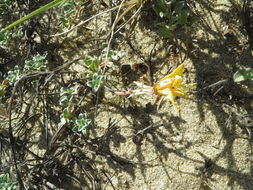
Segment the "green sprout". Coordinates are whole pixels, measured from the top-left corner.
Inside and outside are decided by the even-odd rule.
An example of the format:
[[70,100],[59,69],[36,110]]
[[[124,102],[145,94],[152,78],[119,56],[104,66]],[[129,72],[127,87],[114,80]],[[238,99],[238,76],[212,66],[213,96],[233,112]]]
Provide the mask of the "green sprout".
[[158,29],[157,28],[157,33],[163,37],[166,38],[172,37],[174,35],[174,31],[180,26],[187,30],[188,29],[197,21],[197,17],[192,17],[188,8],[187,10],[186,4],[184,0],[155,0],[153,5],[153,9],[158,17],[159,18],[156,25]]
[[105,82],[106,76],[104,75],[100,72],[96,73],[90,73],[91,80],[87,82],[87,86],[91,87],[93,92],[97,92],[101,85]]
[[85,113],[80,113],[82,114],[78,114],[80,115],[75,119],[73,128],[71,129],[75,132],[80,132],[84,135],[88,134],[87,133],[87,128],[91,122],[91,121],[92,120],[87,118],[87,114]]
[[62,13],[60,15],[60,20],[62,23],[63,29],[66,28],[68,28],[73,23],[75,10],[77,5],[80,3],[78,2],[76,2],[76,3],[72,1],[68,0],[68,1],[62,4]]
[[62,87],[60,91],[60,98],[59,103],[63,108],[63,112],[60,116],[61,120],[61,123],[59,124],[63,124],[68,123],[71,128],[73,132],[80,132],[85,135],[86,135],[87,131],[87,127],[91,122],[91,120],[87,118],[87,117],[86,113],[82,113],[77,116],[75,113],[74,108],[76,106],[78,106],[77,95],[79,87],[78,85],[77,85],[70,88],[66,88]]
[[88,73],[88,75],[90,79],[86,84],[91,88],[93,92],[97,92],[100,87],[105,80],[105,76],[102,71],[100,66],[98,65],[102,62],[100,60],[92,57],[89,57],[84,60],[84,63],[89,70]]
[[37,54],[39,55],[34,56],[32,59],[25,62],[25,65],[23,69],[20,68],[16,65],[12,71],[9,71],[6,79],[8,80],[10,84],[14,84],[22,75],[27,74],[34,71],[38,71],[45,70],[47,64],[46,55],[47,54],[41,55]]
[[124,51],[113,51],[111,50],[107,52],[108,45],[107,44],[103,44],[101,54],[99,58],[89,57],[88,57],[84,60],[84,64],[88,70],[87,74],[89,77],[89,79],[86,84],[87,84],[87,86],[91,88],[93,92],[97,92],[101,86],[101,85],[105,83],[106,79],[105,70],[106,67],[112,67],[113,65],[113,61],[115,61],[119,59],[126,54],[125,53]]
[[41,55],[37,54],[37,55],[32,58],[32,59],[25,62],[25,65],[23,71],[25,73],[29,73],[33,71],[40,71],[45,69],[48,62],[47,62],[46,58],[47,54]]
[[17,182],[13,182],[10,177],[9,174],[0,174],[0,190],[13,190],[17,188]]
[[88,58],[84,60],[84,64],[88,67],[91,72],[95,72],[99,69],[99,65],[101,61],[98,59],[92,57],[88,57]]
[[60,100],[59,102],[60,106],[65,107],[67,107],[69,102],[70,102],[74,104],[78,103],[77,102],[76,95],[77,95],[77,91],[79,87],[80,86],[73,86],[75,87],[69,88],[62,87],[60,91]]
[[253,81],[253,68],[244,68],[246,69],[241,69],[236,72],[233,76],[234,82],[238,82],[236,83],[240,82],[247,81],[245,80]]
[[9,32],[8,31],[0,33],[0,45],[6,45],[9,41],[10,39],[12,34]]
[[19,79],[21,75],[22,71],[18,66],[17,64],[16,66],[15,66],[13,71],[10,71],[6,74],[8,74],[6,79],[8,80],[10,84],[14,84],[18,79],[19,81]]

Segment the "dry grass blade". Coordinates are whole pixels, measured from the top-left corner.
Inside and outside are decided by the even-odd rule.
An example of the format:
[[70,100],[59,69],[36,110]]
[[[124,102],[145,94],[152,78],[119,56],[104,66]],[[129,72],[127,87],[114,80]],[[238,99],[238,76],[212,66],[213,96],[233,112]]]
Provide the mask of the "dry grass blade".
[[144,4],[145,0],[131,0],[131,1],[123,3],[124,4],[114,7],[113,7],[107,10],[101,12],[95,15],[94,15],[87,19],[79,23],[75,26],[68,30],[61,33],[56,34],[52,35],[49,36],[52,37],[58,37],[66,34],[81,26],[86,23],[96,18],[97,17],[109,12],[116,10],[122,7],[128,7],[117,19],[115,22],[115,25],[131,10],[136,6],[139,5],[140,7]]
[[[124,10],[124,11],[114,22],[115,25],[117,25],[120,20],[130,11],[135,7],[137,6],[142,7],[144,3],[144,1],[142,0],[131,0],[131,1],[124,3],[123,6],[127,6],[126,10]],[[139,8],[134,15],[137,15],[137,12],[141,11],[140,10]],[[132,20],[132,17],[131,18]]]

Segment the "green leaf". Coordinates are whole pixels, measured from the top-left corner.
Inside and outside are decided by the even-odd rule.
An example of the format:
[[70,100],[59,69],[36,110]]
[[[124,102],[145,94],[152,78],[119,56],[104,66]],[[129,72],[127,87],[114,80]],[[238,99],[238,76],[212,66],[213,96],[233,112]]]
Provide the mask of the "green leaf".
[[93,78],[85,84],[88,84],[86,85],[92,88],[93,92],[97,92],[102,83],[104,82],[106,78],[105,75],[103,75],[98,72],[99,73],[90,73],[90,77]]
[[38,54],[35,56],[30,60],[25,61],[25,65],[23,71],[24,73],[28,73],[34,71],[39,71],[46,68],[47,63],[48,63],[46,59],[47,54],[41,55]]
[[68,109],[69,108],[65,108],[63,111],[63,116],[65,119],[69,119],[69,120],[75,117],[75,114],[69,112]]
[[59,102],[60,106],[65,107],[69,106],[68,105],[69,100],[67,96],[61,96]]
[[92,58],[89,58],[83,62],[88,66],[91,71],[96,71],[98,69],[100,61],[97,59]]
[[17,182],[12,181],[9,175],[10,174],[1,174],[0,177],[0,190],[12,190],[17,188]]
[[168,18],[169,16],[167,8],[166,8],[164,0],[155,0],[154,4],[153,5],[153,9],[157,15],[158,16],[162,18],[164,17]]
[[200,19],[198,17],[194,16],[190,17],[188,19],[188,25],[190,26],[199,21]]
[[79,103],[78,102],[76,98],[74,97],[76,96],[71,96],[69,100],[71,102],[75,104]]
[[0,31],[1,32],[3,32],[23,22],[43,12],[45,12],[45,11],[58,5],[65,2],[67,0],[55,0],[47,4],[32,12],[26,16],[25,16],[9,25]]
[[233,77],[235,83],[236,81],[237,83],[240,82],[247,80],[249,80],[253,81],[253,68],[244,68],[246,69],[241,69],[236,72]]
[[180,24],[185,25],[187,22],[188,15],[188,11],[181,11],[177,18],[177,24]]
[[185,6],[185,2],[183,1],[176,1],[174,4],[174,11],[177,13],[181,12],[182,10]]
[[9,39],[11,34],[10,34],[7,32],[4,32],[0,33],[0,45],[2,45],[7,44],[7,43]]
[[87,118],[87,117],[86,113],[83,114],[82,112],[75,121],[74,124],[75,122],[75,124],[72,129],[75,132],[82,132],[85,136],[87,132],[87,128],[88,126],[91,122],[91,120]]
[[164,22],[160,22],[162,23],[158,23],[157,26],[159,26],[158,31],[157,31],[159,35],[160,35],[165,38],[169,38],[173,36],[173,33],[176,27],[176,25],[169,25]]
[[20,77],[20,76],[22,73],[18,66],[17,65],[15,66],[13,71],[9,71],[6,79],[8,80],[10,84],[14,84]]

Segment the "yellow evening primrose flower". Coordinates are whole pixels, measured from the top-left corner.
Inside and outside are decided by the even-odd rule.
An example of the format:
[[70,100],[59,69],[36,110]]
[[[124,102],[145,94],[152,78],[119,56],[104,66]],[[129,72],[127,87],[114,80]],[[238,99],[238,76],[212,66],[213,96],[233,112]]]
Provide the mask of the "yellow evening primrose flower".
[[175,107],[178,109],[180,108],[176,105],[174,98],[176,96],[180,96],[186,98],[188,97],[188,93],[184,90],[186,90],[186,87],[181,83],[183,83],[183,79],[182,77],[184,70],[184,66],[185,65],[181,64],[171,73],[162,78],[160,82],[156,83],[153,87],[154,91],[155,94],[163,96],[162,101],[164,98],[169,100],[173,105]]

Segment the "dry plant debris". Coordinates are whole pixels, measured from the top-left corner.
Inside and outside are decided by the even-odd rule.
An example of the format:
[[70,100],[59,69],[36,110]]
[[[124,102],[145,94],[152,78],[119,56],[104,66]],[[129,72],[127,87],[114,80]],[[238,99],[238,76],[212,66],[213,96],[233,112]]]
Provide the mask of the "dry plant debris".
[[[41,189],[45,190],[60,189],[86,190],[109,189],[148,189],[174,190],[195,189],[199,190],[226,189],[251,190],[253,186],[252,165],[252,114],[253,107],[252,62],[252,13],[253,3],[248,0],[197,1],[185,0],[127,0],[119,1],[105,0],[85,1],[78,0],[30,1],[2,0],[0,4],[0,183],[0,189]],[[13,22],[39,10],[44,5],[47,9],[6,30],[1,30]]]

